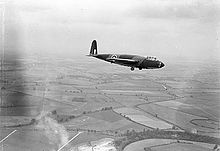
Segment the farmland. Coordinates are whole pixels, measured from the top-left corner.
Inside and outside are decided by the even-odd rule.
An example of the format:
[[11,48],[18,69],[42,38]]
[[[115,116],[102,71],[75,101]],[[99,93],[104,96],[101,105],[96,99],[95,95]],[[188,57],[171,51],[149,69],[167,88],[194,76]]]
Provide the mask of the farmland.
[[[1,140],[15,130],[17,131],[12,134],[5,140],[1,143],[2,150],[7,151],[15,149],[19,151],[28,150],[39,150],[39,146],[44,150],[52,151],[57,149],[70,139],[77,135],[64,149],[69,150],[74,147],[83,150],[83,147],[91,148],[91,144],[95,144],[107,148],[108,144],[118,139],[124,134],[131,131],[140,132],[144,130],[174,130],[182,132],[196,133],[196,134],[219,138],[219,96],[220,82],[218,78],[219,73],[217,69],[212,69],[207,65],[199,63],[193,63],[192,68],[188,69],[189,61],[184,65],[181,63],[182,68],[177,68],[178,65],[170,63],[163,70],[147,70],[131,72],[128,68],[119,66],[102,63],[87,58],[83,58],[78,59],[41,57],[43,58],[30,57],[30,59],[24,59],[18,60],[22,65],[22,70],[4,71],[5,75],[1,81],[1,89],[0,128]],[[203,150],[204,146],[193,143],[192,144],[174,143],[177,140],[165,140],[173,144],[162,146],[153,147],[154,150],[168,150],[176,147],[183,148],[190,148],[196,150]],[[161,138],[159,144],[165,142]]]

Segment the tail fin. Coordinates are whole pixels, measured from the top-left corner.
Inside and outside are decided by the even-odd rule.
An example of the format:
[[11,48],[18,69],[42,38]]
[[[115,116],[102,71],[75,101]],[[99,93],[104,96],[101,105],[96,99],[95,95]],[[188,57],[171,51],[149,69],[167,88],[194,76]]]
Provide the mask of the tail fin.
[[88,55],[96,55],[97,53],[97,44],[96,40],[93,40],[90,51],[90,54]]

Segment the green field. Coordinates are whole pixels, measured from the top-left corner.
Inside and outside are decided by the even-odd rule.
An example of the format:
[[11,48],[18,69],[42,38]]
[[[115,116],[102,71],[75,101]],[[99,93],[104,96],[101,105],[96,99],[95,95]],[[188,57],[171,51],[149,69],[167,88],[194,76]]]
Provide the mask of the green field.
[[213,144],[197,143],[186,141],[181,141],[177,142],[176,140],[162,139],[147,139],[149,140],[144,140],[133,143],[125,147],[124,151],[143,151],[145,147],[146,148],[150,149],[153,151],[211,151],[212,149],[215,145]]
[[[25,63],[26,70],[16,71],[22,78],[16,78],[11,71],[6,73],[8,82],[6,86],[4,82],[0,84],[5,86],[3,95],[2,106],[0,110],[0,123],[1,133],[0,137],[2,139],[15,129],[18,131],[7,139],[3,145],[5,151],[14,150],[18,145],[18,150],[37,150],[40,145],[42,149],[49,150],[49,148],[58,149],[60,142],[62,133],[54,128],[61,127],[70,138],[77,134],[77,130],[84,132],[75,139],[67,146],[70,148],[75,145],[83,144],[105,138],[110,138],[117,139],[121,133],[125,133],[129,130],[141,131],[154,128],[165,129],[170,129],[174,125],[189,132],[195,132],[195,129],[199,134],[219,137],[219,80],[216,76],[218,72],[210,69],[205,65],[200,69],[201,65],[195,65],[190,69],[187,68],[188,64],[175,66],[171,64],[166,67],[166,70],[161,70],[139,71],[131,72],[126,68],[104,64],[100,67],[99,63],[93,60],[87,61],[86,59],[42,58],[36,60],[36,58],[29,62],[27,59]],[[170,145],[152,148],[154,150],[171,150],[175,148],[183,149],[183,147],[198,150],[203,150],[203,148],[195,145],[183,144],[174,144]],[[56,111],[57,116],[68,120],[55,121],[47,114]],[[23,126],[33,119],[40,119],[41,122],[35,125],[27,126]],[[52,135],[55,131],[59,132],[56,139],[50,143],[49,131]],[[42,129],[49,128],[52,129],[47,132]],[[15,126],[7,130],[6,126]],[[48,127],[47,121],[53,122]],[[107,107],[113,110],[102,110]],[[53,60],[53,65],[49,60]],[[134,151],[139,151],[136,147]],[[4,108],[7,104],[8,108]],[[214,75],[208,72],[215,73]],[[23,113],[22,111],[28,111]]]

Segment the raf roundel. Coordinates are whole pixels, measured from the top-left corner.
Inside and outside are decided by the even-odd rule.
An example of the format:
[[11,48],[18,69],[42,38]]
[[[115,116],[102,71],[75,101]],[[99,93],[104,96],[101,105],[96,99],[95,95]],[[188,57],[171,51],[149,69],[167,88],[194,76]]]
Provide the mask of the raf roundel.
[[112,59],[117,58],[117,55],[112,55],[111,57]]

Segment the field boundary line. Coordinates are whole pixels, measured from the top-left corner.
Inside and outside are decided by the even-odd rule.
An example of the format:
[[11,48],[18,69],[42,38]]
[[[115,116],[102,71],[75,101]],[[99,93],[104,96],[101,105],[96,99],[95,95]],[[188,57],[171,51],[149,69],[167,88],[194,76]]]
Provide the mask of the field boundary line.
[[84,132],[79,132],[68,141],[57,150],[58,151],[60,151],[68,144],[74,139],[80,135],[80,134]]
[[4,141],[10,136],[18,130],[15,130],[10,133],[0,141],[1,144],[3,141]]

